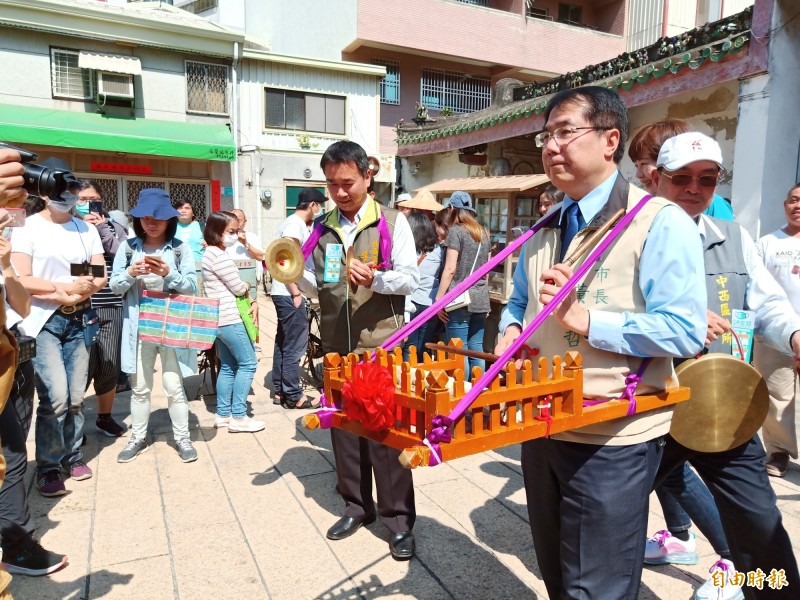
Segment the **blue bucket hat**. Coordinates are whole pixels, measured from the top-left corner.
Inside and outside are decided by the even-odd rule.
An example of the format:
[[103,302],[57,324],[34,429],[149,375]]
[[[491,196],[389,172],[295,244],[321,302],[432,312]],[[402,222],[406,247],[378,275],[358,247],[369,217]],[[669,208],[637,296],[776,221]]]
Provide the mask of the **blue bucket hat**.
[[477,211],[472,206],[472,201],[470,196],[468,193],[461,191],[456,191],[451,196],[444,204],[444,208],[452,207],[459,209],[465,209],[474,213]]
[[180,214],[172,205],[169,196],[165,190],[157,188],[147,188],[140,191],[137,204],[129,213],[131,216],[139,218],[146,217],[152,217],[158,220],[168,220],[174,217],[180,216]]

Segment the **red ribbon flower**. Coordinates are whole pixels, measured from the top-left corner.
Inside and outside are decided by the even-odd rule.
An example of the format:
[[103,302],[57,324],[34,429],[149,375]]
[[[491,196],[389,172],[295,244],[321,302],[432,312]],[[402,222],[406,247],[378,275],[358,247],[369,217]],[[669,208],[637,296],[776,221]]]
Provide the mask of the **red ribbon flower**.
[[395,419],[395,383],[392,374],[388,368],[371,362],[367,363],[362,362],[354,366],[352,379],[344,383],[342,393],[344,401],[344,410],[349,420],[360,422],[365,429],[371,431],[378,431],[386,429],[394,425]]

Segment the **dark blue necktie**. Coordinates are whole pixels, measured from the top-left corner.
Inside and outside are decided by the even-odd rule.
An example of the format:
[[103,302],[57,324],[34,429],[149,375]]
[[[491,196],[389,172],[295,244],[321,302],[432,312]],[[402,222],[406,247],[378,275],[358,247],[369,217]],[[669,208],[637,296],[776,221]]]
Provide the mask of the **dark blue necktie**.
[[566,210],[566,224],[563,228],[562,241],[560,253],[559,262],[563,262],[567,250],[572,240],[579,230],[585,227],[585,222],[579,210],[579,206],[576,201]]

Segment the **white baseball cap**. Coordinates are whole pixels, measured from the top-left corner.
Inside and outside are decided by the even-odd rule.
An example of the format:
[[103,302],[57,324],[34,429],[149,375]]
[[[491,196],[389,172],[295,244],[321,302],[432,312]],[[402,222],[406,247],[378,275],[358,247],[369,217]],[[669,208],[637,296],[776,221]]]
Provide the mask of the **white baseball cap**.
[[721,169],[723,166],[721,148],[715,140],[699,132],[687,132],[670,138],[664,142],[660,150],[657,161],[657,167],[663,167],[671,172],[694,162],[707,160],[716,163]]

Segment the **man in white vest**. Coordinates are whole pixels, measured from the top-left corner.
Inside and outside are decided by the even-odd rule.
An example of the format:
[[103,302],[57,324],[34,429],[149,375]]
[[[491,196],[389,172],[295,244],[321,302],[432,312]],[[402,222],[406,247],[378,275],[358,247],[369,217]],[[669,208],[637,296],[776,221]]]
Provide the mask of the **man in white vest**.
[[[636,393],[648,394],[676,385],[672,357],[692,356],[701,350],[706,331],[702,247],[696,225],[677,206],[660,198],[652,198],[544,325],[526,341],[547,357],[577,349],[584,358],[584,398],[599,401],[619,398],[625,389],[626,378],[639,370],[645,358],[650,358]],[[636,600],[640,583],[650,495],[671,419],[671,408],[667,407],[523,443],[522,463],[531,529],[539,566],[550,598]],[[622,157],[628,128],[626,106],[616,93],[605,88],[588,86],[560,92],[552,97],[545,111],[545,128],[534,140],[541,149],[545,171],[554,185],[565,194],[556,221],[533,236],[523,248],[514,276],[514,291],[501,320],[497,353],[502,353],[561,288],[573,272],[562,261],[589,234],[622,208],[630,211],[646,195],[623,179],[617,168]]]

